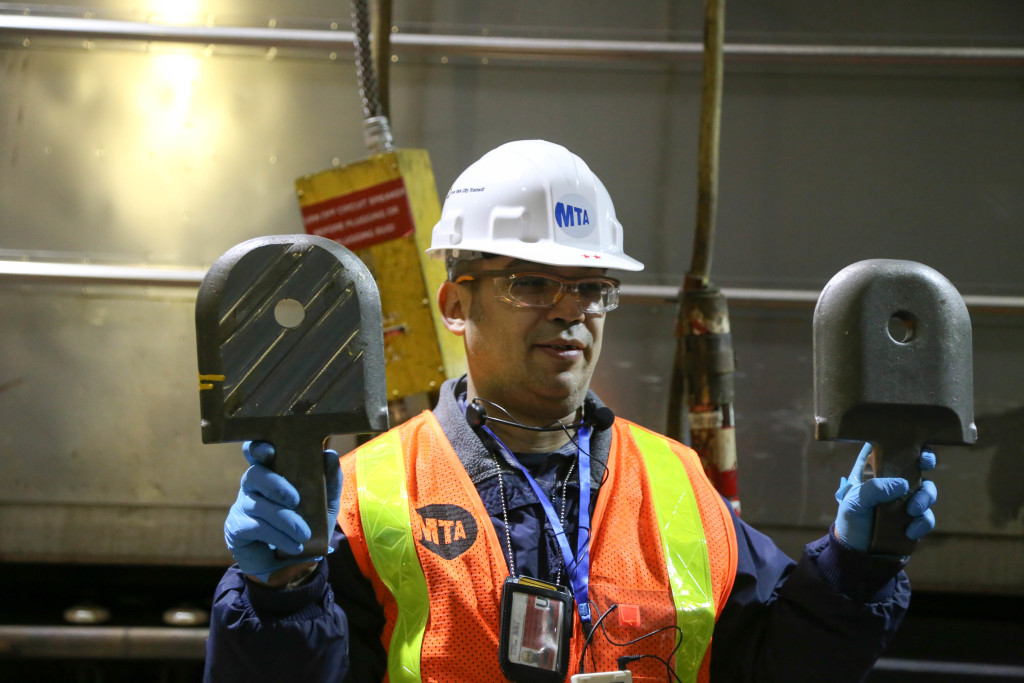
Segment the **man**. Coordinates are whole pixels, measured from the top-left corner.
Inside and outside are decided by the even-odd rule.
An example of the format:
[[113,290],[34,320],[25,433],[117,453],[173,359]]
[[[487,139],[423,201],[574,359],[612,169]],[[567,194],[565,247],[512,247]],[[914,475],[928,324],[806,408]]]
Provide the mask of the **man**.
[[[873,506],[908,494],[904,479],[861,479],[867,446],[836,494],[840,504],[834,528],[793,563],[767,538],[740,520],[710,486],[692,450],[613,415],[588,388],[600,353],[606,316],[618,303],[618,283],[608,272],[643,268],[622,252],[622,232],[606,189],[581,159],[562,147],[538,140],[503,144],[469,167],[452,185],[429,251],[446,259],[449,276],[437,295],[446,328],[465,340],[468,375],[444,383],[437,406],[340,459],[328,451],[325,463],[334,529],[331,555],[316,562],[279,559],[271,547],[295,554],[310,532],[295,512],[295,489],[267,468],[274,449],[267,443],[245,444],[250,465],[224,528],[237,565],[229,569],[217,590],[207,660],[208,680],[396,681],[561,681],[576,673],[630,669],[634,680],[861,680],[901,622],[910,596],[902,559],[867,554]],[[934,527],[935,486],[927,481],[908,501],[908,537],[920,538]],[[924,453],[921,468],[934,467],[934,455]]]

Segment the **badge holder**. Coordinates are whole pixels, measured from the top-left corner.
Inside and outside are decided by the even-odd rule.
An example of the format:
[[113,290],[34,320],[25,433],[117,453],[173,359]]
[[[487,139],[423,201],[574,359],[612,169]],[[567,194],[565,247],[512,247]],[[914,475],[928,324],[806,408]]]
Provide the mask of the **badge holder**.
[[517,682],[558,683],[564,680],[568,672],[570,643],[573,626],[573,596],[567,589],[528,577],[510,578],[504,582],[501,598],[501,615],[499,657],[502,672],[509,680]]

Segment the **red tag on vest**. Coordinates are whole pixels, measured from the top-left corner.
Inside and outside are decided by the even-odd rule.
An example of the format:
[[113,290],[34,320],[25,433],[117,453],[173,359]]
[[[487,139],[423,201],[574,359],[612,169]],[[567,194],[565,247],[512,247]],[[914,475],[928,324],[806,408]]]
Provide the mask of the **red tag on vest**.
[[620,626],[628,626],[636,628],[640,628],[640,607],[636,605],[619,604],[617,609],[619,622]]

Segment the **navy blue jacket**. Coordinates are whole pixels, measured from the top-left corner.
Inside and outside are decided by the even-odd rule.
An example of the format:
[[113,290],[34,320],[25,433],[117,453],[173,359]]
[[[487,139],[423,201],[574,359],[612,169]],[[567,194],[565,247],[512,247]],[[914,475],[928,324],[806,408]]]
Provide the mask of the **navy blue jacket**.
[[[869,556],[846,546],[831,533],[808,545],[797,563],[782,553],[770,539],[733,515],[739,552],[736,582],[714,630],[711,667],[712,681],[862,681],[902,621],[909,602],[910,586],[899,562]],[[206,680],[246,683],[281,680],[375,682],[383,680],[387,657],[380,640],[385,618],[368,579],[362,576],[340,528],[335,528],[332,540],[333,551],[305,585],[289,590],[274,590],[248,581],[235,565],[227,571],[216,590],[206,664]],[[465,384],[449,380],[443,387],[435,414],[479,492],[506,554],[505,513],[517,573],[553,581],[566,576],[551,527],[525,478],[508,462],[493,456],[466,422],[455,395]],[[554,455],[520,457],[559,511],[564,492],[566,531],[573,538],[580,490],[574,468],[576,449],[572,444]],[[610,444],[610,432],[596,432],[591,443],[592,505],[602,480]],[[506,514],[502,509],[497,473],[500,466],[506,498]]]

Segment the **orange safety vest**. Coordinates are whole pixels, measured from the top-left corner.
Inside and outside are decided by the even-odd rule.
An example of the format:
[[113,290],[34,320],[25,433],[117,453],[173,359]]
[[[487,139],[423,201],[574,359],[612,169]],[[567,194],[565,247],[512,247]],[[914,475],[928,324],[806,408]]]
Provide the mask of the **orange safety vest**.
[[[498,655],[500,592],[509,571],[498,537],[476,489],[432,413],[425,412],[342,458],[343,488],[339,521],[362,573],[369,578],[386,617],[381,641],[388,652],[389,683],[415,681],[503,681]],[[586,671],[613,671],[622,655],[654,655],[672,663],[681,680],[708,681],[711,630],[732,588],[738,561],[735,530],[726,504],[710,484],[694,451],[621,418],[614,420],[606,479],[600,488],[593,517],[590,545],[590,595],[596,619],[613,605],[619,605],[595,632],[586,654]],[[648,656],[629,663],[635,681],[665,681],[666,665]],[[585,638],[576,614],[570,654],[570,675],[576,672]],[[628,646],[619,645],[650,633],[654,634]]]

